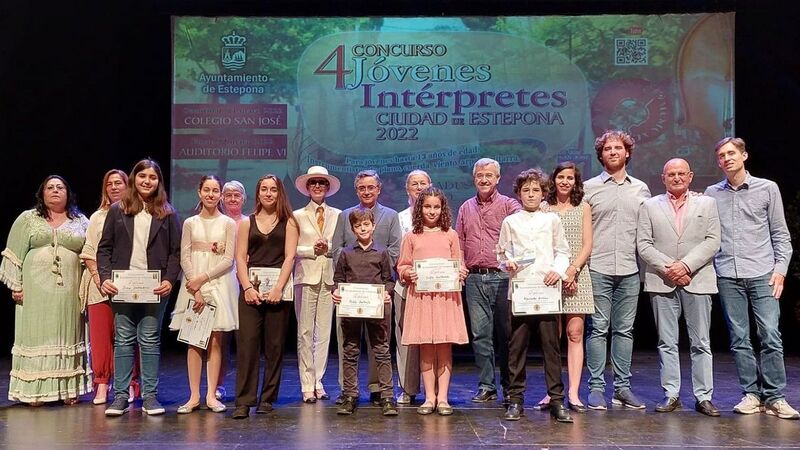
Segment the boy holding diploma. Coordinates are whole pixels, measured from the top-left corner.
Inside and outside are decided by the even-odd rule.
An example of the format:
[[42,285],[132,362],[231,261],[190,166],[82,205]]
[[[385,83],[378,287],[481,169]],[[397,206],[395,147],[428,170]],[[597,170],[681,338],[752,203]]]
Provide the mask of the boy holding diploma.
[[341,317],[343,336],[343,393],[345,397],[336,414],[351,415],[355,411],[358,401],[358,362],[360,354],[361,333],[362,325],[366,328],[375,358],[380,388],[382,413],[385,417],[398,415],[396,403],[393,398],[391,357],[389,352],[390,342],[391,298],[389,293],[393,291],[392,267],[388,251],[383,247],[373,242],[373,232],[376,225],[373,210],[359,207],[352,211],[349,216],[350,225],[357,240],[355,245],[343,248],[336,265],[333,279],[335,287],[332,297],[334,303],[338,305],[342,300],[338,287],[340,283],[381,284],[385,286],[383,319]]
[[[509,272],[512,280],[541,280],[545,286],[557,286],[558,281],[566,279],[570,253],[559,216],[555,213],[543,212],[538,209],[549,186],[549,177],[537,169],[530,169],[518,174],[514,184],[514,193],[518,196],[523,209],[505,218],[501,226],[498,248],[500,268]],[[508,391],[510,403],[504,416],[505,420],[519,420],[523,412],[524,394],[526,386],[526,356],[532,330],[538,325],[544,360],[545,381],[550,399],[550,414],[559,422],[571,423],[572,419],[563,404],[564,386],[561,377],[561,357],[557,314],[523,315],[515,316],[510,311],[511,333],[509,345],[509,369],[510,385]]]

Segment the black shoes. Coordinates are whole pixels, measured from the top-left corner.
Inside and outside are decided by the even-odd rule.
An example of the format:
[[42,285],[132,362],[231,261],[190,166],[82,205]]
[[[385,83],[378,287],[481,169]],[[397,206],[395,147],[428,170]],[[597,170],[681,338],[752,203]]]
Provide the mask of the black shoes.
[[234,410],[234,411],[232,415],[232,419],[244,419],[248,417],[249,415],[249,409],[251,409],[247,406],[237,406]]
[[381,393],[379,392],[371,392],[370,395],[370,402],[375,406],[381,406],[382,404]]
[[357,400],[351,397],[347,396],[342,396],[343,400],[337,409],[337,415],[351,415],[355,412]]
[[680,399],[677,397],[665,397],[662,401],[657,404],[654,411],[664,413],[668,412],[672,412],[676,410],[682,409],[682,405]]
[[339,405],[343,404],[343,403],[347,397],[345,394],[341,393],[337,398],[335,401],[336,406],[337,405]]
[[712,404],[710,400],[703,400],[703,401],[695,403],[695,410],[705,415],[712,417],[720,417],[720,411]]
[[504,417],[505,420],[516,421],[520,420],[521,416],[524,415],[524,410],[522,404],[518,403],[510,403],[505,412]]
[[557,422],[562,423],[573,423],[573,420],[569,413],[569,410],[561,403],[550,403],[550,414]]
[[265,414],[270,412],[274,409],[273,408],[272,404],[268,402],[263,402],[258,405],[256,412],[258,414]]
[[397,405],[392,398],[385,398],[380,400],[382,411],[383,416],[394,416],[398,415]]
[[484,388],[480,388],[476,394],[472,397],[471,401],[477,403],[485,403],[497,399],[497,390],[491,390]]

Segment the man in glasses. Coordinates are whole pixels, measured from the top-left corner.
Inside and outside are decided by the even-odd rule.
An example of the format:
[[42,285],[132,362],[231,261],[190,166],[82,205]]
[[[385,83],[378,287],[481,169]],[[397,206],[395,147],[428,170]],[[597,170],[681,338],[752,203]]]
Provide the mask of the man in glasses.
[[469,271],[466,281],[465,295],[469,316],[475,362],[479,370],[478,392],[472,397],[472,402],[484,403],[498,399],[495,381],[495,356],[500,367],[500,378],[505,402],[509,385],[508,350],[510,330],[510,314],[508,297],[509,275],[498,268],[497,249],[501,225],[504,219],[521,208],[519,202],[498,192],[497,187],[500,180],[500,164],[491,158],[482,158],[475,163],[473,169],[473,179],[477,195],[465,201],[459,209],[456,224],[456,228],[464,254],[465,264]]
[[[387,249],[391,260],[391,265],[395,268],[399,254],[402,236],[402,232],[397,212],[392,209],[378,203],[382,185],[379,175],[375,170],[362,170],[356,176],[354,186],[359,200],[359,204],[346,209],[340,213],[333,236],[331,249],[333,253],[334,267],[343,248],[358,245],[356,237],[349,225],[349,214],[357,208],[366,208],[373,211],[375,219],[375,227],[373,237],[374,244]],[[370,399],[376,406],[380,405],[381,395],[377,372],[374,362],[375,358],[368,344],[368,379],[370,394]],[[342,349],[343,336],[340,321],[337,317],[337,338],[339,349],[339,384],[343,392]],[[336,402],[340,404],[345,400],[344,395],[340,395]],[[391,333],[390,324],[387,320],[386,325],[389,335]],[[391,402],[396,403],[392,397]]]

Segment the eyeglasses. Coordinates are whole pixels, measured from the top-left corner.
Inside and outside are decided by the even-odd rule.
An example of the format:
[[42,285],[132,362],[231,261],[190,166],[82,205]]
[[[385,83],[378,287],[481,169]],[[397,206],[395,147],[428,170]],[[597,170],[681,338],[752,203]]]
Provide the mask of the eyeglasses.
[[47,185],[45,188],[45,190],[50,191],[63,191],[67,189],[64,187],[66,186],[58,184],[60,185]]
[[312,179],[307,181],[307,186],[329,186],[329,181],[325,179]]
[[369,192],[374,192],[378,189],[378,185],[370,185],[366,186],[359,186],[355,189],[360,193]]

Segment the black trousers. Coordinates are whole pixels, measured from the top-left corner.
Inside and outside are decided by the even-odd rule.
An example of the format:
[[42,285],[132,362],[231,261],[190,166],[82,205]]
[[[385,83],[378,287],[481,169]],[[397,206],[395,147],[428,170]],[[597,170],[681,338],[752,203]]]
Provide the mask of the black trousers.
[[527,352],[531,336],[537,324],[544,358],[544,369],[546,388],[552,404],[563,404],[564,394],[564,387],[561,375],[561,360],[560,341],[558,333],[558,315],[548,315],[512,316],[509,311],[511,326],[511,336],[509,344],[509,369],[510,385],[508,391],[510,403],[524,404],[524,395],[526,387],[526,368]]
[[384,310],[384,319],[341,318],[341,322],[343,338],[343,393],[349,397],[359,398],[358,379],[358,365],[360,353],[362,331],[365,327],[368,338],[367,343],[371,348],[375,359],[374,363],[378,374],[378,383],[380,388],[381,398],[393,398],[393,378],[391,360],[391,355],[389,350],[391,337],[391,309],[390,304],[386,304]]
[[281,376],[285,341],[289,319],[293,303],[283,301],[277,304],[248,305],[241,294],[238,302],[239,320],[239,330],[237,336],[237,345],[236,406],[256,406],[259,380],[258,372],[262,350],[265,360],[263,379],[259,403],[272,403],[277,400]]

